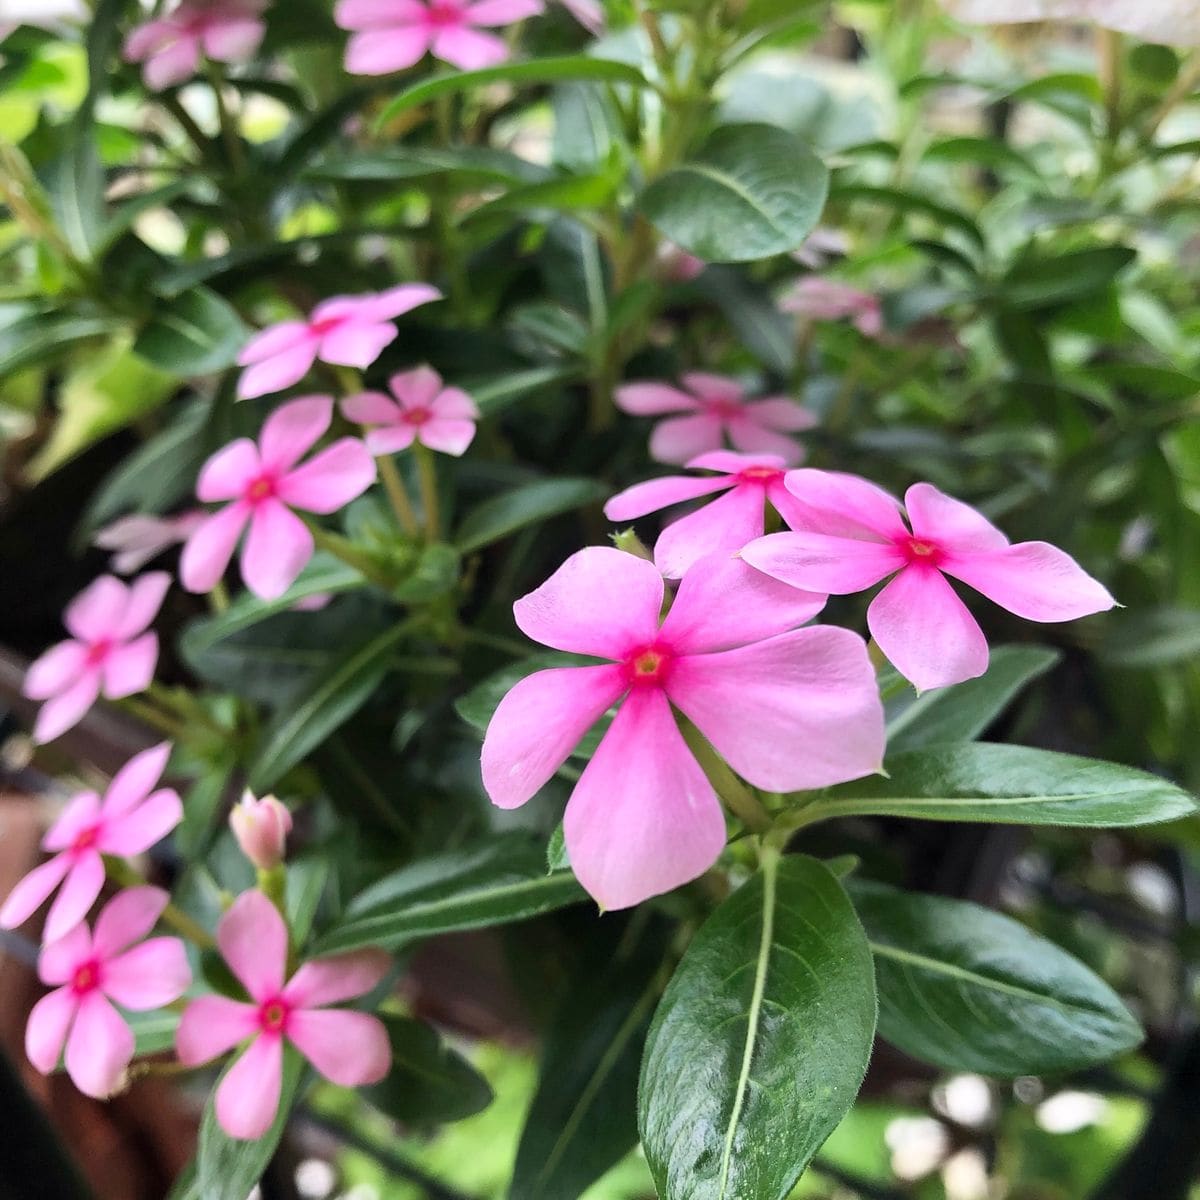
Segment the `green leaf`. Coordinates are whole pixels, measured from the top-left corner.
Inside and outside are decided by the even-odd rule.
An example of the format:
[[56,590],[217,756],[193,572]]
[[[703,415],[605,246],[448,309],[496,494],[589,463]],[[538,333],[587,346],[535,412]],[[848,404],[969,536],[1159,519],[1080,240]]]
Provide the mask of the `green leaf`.
[[364,891],[348,906],[344,919],[319,941],[315,953],[323,954],[378,945],[392,951],[426,936],[519,921],[587,898],[569,871],[547,874],[542,849],[521,836],[496,837],[485,844],[422,859],[398,870]]
[[980,136],[956,136],[942,139],[929,145],[922,156],[924,161],[956,163],[970,163],[999,168],[1009,168],[1035,178],[1041,177],[1038,168],[1027,156],[1000,139]]
[[491,416],[505,409],[531,393],[543,388],[575,381],[579,374],[579,369],[572,366],[549,366],[531,368],[506,374],[464,381],[462,386],[467,390],[485,416]]
[[456,701],[455,707],[459,715],[481,733],[485,732],[494,712],[507,692],[521,680],[537,671],[554,668],[595,665],[596,660],[585,656],[556,651],[542,651],[502,668],[485,679]]
[[1200,653],[1200,610],[1164,607],[1117,613],[1110,617],[1106,629],[1106,638],[1099,650],[1099,658],[1109,666],[1142,668],[1187,662]]
[[1015,262],[998,286],[1005,306],[1019,309],[1039,309],[1089,297],[1107,286],[1117,274],[1136,259],[1136,251],[1126,246],[1104,246],[1072,251],[1053,257],[1031,255]]
[[232,366],[249,335],[249,331],[233,308],[215,292],[203,287],[196,287],[168,301],[160,301],[153,316],[138,336],[134,349],[148,361],[179,376],[208,374]]
[[30,312],[0,326],[0,379],[31,366],[60,359],[79,343],[116,333],[124,327],[122,322],[106,316],[83,316],[66,313]]
[[173,1048],[176,1030],[180,1019],[180,1013],[173,1009],[166,1008],[157,1010],[123,1013],[123,1018],[133,1031],[135,1038],[135,1058],[162,1052]]
[[362,1089],[362,1095],[371,1104],[393,1120],[424,1126],[462,1120],[483,1110],[492,1102],[493,1094],[488,1082],[461,1056],[444,1045],[435,1030],[419,1020],[382,1014],[392,1049],[392,1067],[387,1077],[378,1084]]
[[257,754],[249,770],[249,786],[257,795],[269,791],[286,772],[357,712],[370,697],[388,672],[390,653],[409,632],[408,623],[401,622],[366,642],[316,679],[311,686],[290,705],[282,709],[265,732]]
[[930,820],[1103,828],[1148,825],[1190,815],[1198,809],[1195,798],[1165,779],[1131,767],[1049,751],[1006,745],[978,743],[903,752],[884,761],[889,777],[876,776],[832,787],[801,810],[809,820],[851,815],[884,815]]
[[829,178],[825,164],[797,137],[777,127],[759,124],[730,125],[717,130],[694,159],[651,182],[641,193],[637,204],[646,217],[671,241],[707,262],[739,262],[760,259],[797,248],[817,224],[827,197]]
[[561,478],[536,481],[490,499],[468,513],[461,523],[455,538],[459,550],[465,554],[477,551],[525,527],[600,500],[607,494],[607,489],[598,481],[580,478]]
[[936,202],[921,194],[900,189],[860,184],[838,182],[831,188],[830,199],[836,201],[849,201],[860,200],[877,203],[904,215],[917,215],[925,217],[942,227],[956,230],[982,250],[985,246],[984,237],[978,225],[964,212]]
[[1112,989],[1081,962],[1011,919],[974,904],[939,897],[908,893],[877,883],[852,879],[847,886],[867,933],[875,959],[880,1002],[879,1033],[911,1056],[946,1069],[1009,1076],[1067,1071],[1105,1062],[1139,1044],[1143,1035],[1138,1024]]
[[651,86],[647,79],[633,67],[624,63],[580,55],[545,58],[522,62],[514,62],[473,71],[444,73],[413,85],[392,100],[376,118],[376,128],[383,126],[401,112],[439,97],[495,83],[524,84],[552,83],[571,80],[624,84],[643,88]]
[[888,749],[892,753],[940,743],[969,742],[981,735],[1028,683],[1048,671],[1061,657],[1053,648],[1030,646],[1002,646],[991,649],[988,670],[984,676],[950,687],[926,692],[919,696],[907,692],[900,704],[888,704]]
[[856,1099],[872,1048],[876,1011],[873,965],[864,932],[844,891],[826,867],[810,857],[765,857],[762,870],[719,906],[693,938],[659,1006],[648,1037],[640,1081],[640,1125],[644,1148],[661,1200],[782,1200]]
[[510,1200],[578,1200],[593,1182],[631,1151],[638,1139],[636,1094],[640,1059],[654,1004],[661,990],[661,954],[656,943],[627,960],[616,958],[587,968],[563,999],[543,1041],[538,1086],[522,1132],[509,1191]]
[[314,180],[387,183],[450,176],[473,182],[479,181],[516,185],[534,182],[546,178],[546,169],[507,152],[488,147],[460,146],[447,147],[413,146],[355,152],[329,157],[305,171],[305,177]]
[[206,1200],[245,1200],[265,1171],[279,1143],[299,1086],[303,1068],[303,1060],[298,1052],[290,1046],[284,1046],[283,1078],[278,1115],[270,1128],[259,1140],[244,1141],[231,1138],[222,1131],[216,1119],[213,1096],[206,1103],[199,1134],[195,1195]]
[[90,122],[85,119],[71,130],[66,148],[53,167],[48,192],[56,222],[73,256],[81,262],[91,262],[100,248],[106,214],[104,200],[104,175]]

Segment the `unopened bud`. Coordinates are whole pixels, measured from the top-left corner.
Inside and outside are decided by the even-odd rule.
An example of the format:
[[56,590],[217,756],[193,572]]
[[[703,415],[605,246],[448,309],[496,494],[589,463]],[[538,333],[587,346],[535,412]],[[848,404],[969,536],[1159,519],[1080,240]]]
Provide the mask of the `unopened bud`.
[[250,862],[261,871],[270,870],[280,865],[284,856],[287,836],[292,828],[292,818],[287,808],[272,794],[258,799],[248,789],[230,814],[230,826],[240,848]]

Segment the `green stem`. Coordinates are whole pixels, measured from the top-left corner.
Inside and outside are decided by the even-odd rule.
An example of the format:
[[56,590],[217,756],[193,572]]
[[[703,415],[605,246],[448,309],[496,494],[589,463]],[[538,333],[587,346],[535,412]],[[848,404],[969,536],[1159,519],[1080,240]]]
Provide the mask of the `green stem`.
[[244,175],[246,166],[246,157],[237,126],[226,104],[224,94],[225,81],[220,71],[213,62],[209,61],[206,68],[208,78],[214,94],[222,139],[232,171],[237,175]]
[[433,454],[427,447],[415,442],[413,447],[417,462],[426,535],[430,542],[437,542],[440,537],[440,515],[436,467]]
[[388,590],[393,586],[393,580],[367,555],[358,549],[346,539],[331,533],[310,519],[302,517],[313,538],[315,545],[352,567],[370,581]]
[[[161,915],[161,921],[189,940],[200,949],[211,949],[215,947],[215,942],[211,934],[195,920],[172,902],[168,903]],[[146,882],[125,860],[106,856],[104,860],[107,874],[114,882],[123,887],[145,886]]]
[[689,721],[683,727],[684,738],[724,805],[751,832],[764,833],[772,829],[773,823],[771,815],[759,799],[734,773],[707,740]]
[[117,702],[120,707],[148,725],[175,740],[182,740],[187,733],[183,722],[168,714],[163,712],[154,703],[132,696],[121,699]]
[[209,593],[209,602],[214,613],[220,614],[227,610],[230,602],[227,588],[223,580],[218,580]]
[[159,97],[162,104],[180,126],[199,154],[202,161],[208,161],[211,153],[210,139],[176,96],[164,94]]
[[381,456],[376,459],[379,475],[401,528],[411,537],[416,538],[420,536],[420,526],[402,479],[393,459],[389,456]]

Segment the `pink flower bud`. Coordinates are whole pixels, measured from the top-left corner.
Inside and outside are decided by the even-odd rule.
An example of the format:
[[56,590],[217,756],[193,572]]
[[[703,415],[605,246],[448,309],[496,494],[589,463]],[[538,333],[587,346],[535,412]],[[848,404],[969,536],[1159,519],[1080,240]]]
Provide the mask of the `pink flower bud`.
[[292,828],[291,813],[273,794],[257,799],[248,789],[230,815],[230,826],[240,848],[253,865],[260,870],[269,870],[280,865],[284,856],[287,836]]

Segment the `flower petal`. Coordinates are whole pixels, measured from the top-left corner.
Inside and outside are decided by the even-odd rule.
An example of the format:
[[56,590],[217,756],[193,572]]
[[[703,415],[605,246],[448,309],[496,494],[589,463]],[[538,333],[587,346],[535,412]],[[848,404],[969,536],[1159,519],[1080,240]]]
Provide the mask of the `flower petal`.
[[160,19],[148,21],[134,29],[126,39],[122,51],[122,56],[126,62],[134,63],[141,61],[160,47],[172,41],[178,34],[178,28],[174,21]]
[[714,450],[699,455],[685,465],[690,469],[702,469],[716,471],[731,475],[737,475],[747,470],[756,468],[782,472],[786,466],[784,459],[776,455],[768,454],[747,454],[734,451]]
[[291,469],[328,429],[332,421],[334,402],[330,396],[314,395],[292,400],[276,409],[265,421],[259,437],[260,456],[262,468],[273,473],[285,472]]
[[92,991],[82,997],[67,1041],[65,1063],[68,1074],[78,1089],[86,1095],[96,1098],[105,1098],[116,1090],[135,1050],[135,1039],[131,1029],[99,991]]
[[678,519],[665,528],[654,546],[655,561],[660,571],[668,578],[681,578],[697,560],[711,553],[731,557],[753,540],[762,536],[765,517],[765,491],[760,485],[737,483],[728,493],[696,511]]
[[199,593],[211,591],[224,575],[239,539],[252,511],[248,504],[238,501],[225,507],[206,519],[189,537],[182,552],[180,564],[180,580],[186,590]]
[[78,968],[93,957],[94,952],[91,934],[86,924],[78,923],[69,929],[62,937],[45,943],[40,951],[37,965],[39,978],[48,985],[65,984],[72,981]]
[[804,431],[818,425],[817,415],[797,401],[785,396],[772,396],[747,403],[744,407],[744,413],[746,418],[761,426],[779,431],[792,433]]
[[544,10],[543,0],[479,0],[468,5],[465,16],[469,24],[477,26],[500,26],[514,23],[541,14]]
[[113,777],[105,793],[102,810],[106,818],[111,818],[129,812],[148,796],[163,774],[172,749],[170,742],[163,742],[132,757]]
[[290,1014],[286,1035],[324,1077],[343,1087],[357,1087],[379,1082],[387,1075],[391,1064],[391,1048],[385,1026],[377,1017],[362,1012],[330,1010],[298,1010]]
[[905,556],[893,545],[847,537],[805,532],[781,532],[756,539],[742,549],[741,557],[757,570],[794,587],[834,594],[851,594],[872,586],[905,565]]
[[325,514],[336,512],[365,491],[376,479],[376,464],[363,442],[354,438],[344,438],[329,446],[279,480],[276,494],[284,503],[310,512]]
[[259,1032],[258,1010],[255,1006],[216,995],[205,995],[189,1002],[183,1013],[176,1034],[176,1052],[180,1062],[187,1066],[197,1066],[216,1058]]
[[905,494],[905,506],[914,537],[934,540],[944,550],[959,553],[970,553],[1003,549],[1009,545],[1009,539],[977,511],[964,503],[946,495],[929,483],[920,483],[910,487]]
[[276,996],[283,986],[288,943],[287,929],[276,907],[258,890],[250,890],[241,894],[222,918],[217,931],[217,942],[226,961],[253,1000],[261,1002]]
[[71,866],[69,856],[60,854],[30,871],[11,890],[0,909],[0,928],[11,929],[20,926],[37,911],[63,880]]
[[442,379],[439,373],[429,365],[422,365],[408,371],[395,374],[390,377],[388,384],[390,390],[404,410],[416,408],[431,409],[442,388]]
[[257,50],[266,32],[264,21],[248,17],[229,17],[208,26],[202,34],[203,49],[209,58],[226,63],[242,62],[252,58]]
[[665,414],[675,412],[696,412],[700,407],[695,397],[677,388],[659,382],[631,382],[619,386],[614,393],[614,402],[619,409],[631,415],[645,416]]
[[333,329],[322,338],[318,354],[321,361],[364,369],[373,364],[382,352],[398,335],[398,329],[389,322],[362,323],[349,321]]
[[707,476],[694,478],[685,476],[668,476],[638,483],[613,496],[604,507],[605,516],[612,522],[622,522],[634,519],[675,504],[681,503],[727,489],[736,481],[728,476]]
[[49,1074],[54,1071],[59,1061],[67,1035],[77,1010],[78,1004],[73,988],[63,987],[44,995],[31,1010],[25,1032],[25,1053],[31,1064],[42,1074]]
[[111,649],[102,664],[103,692],[110,699],[118,699],[145,691],[153,679],[158,657],[158,639],[156,633],[150,632],[124,645],[116,646]]
[[390,956],[379,950],[364,950],[307,962],[300,967],[285,987],[283,997],[294,1007],[308,1009],[336,1003],[361,996],[375,988],[386,976],[392,965]]
[[504,697],[490,720],[483,745],[481,763],[484,787],[494,804],[504,809],[523,805],[553,776],[587,732],[627,688],[622,668],[615,665],[552,669],[535,672],[517,683]]
[[516,624],[531,639],[556,649],[618,660],[632,649],[655,640],[664,590],[663,579],[651,563],[611,547],[588,547],[573,554],[542,585],[513,604]]
[[685,744],[663,693],[655,689],[639,689],[628,696],[574,789],[564,816],[564,831],[570,862],[581,883],[606,911],[624,908],[689,882],[711,867],[722,851],[726,838],[725,819],[712,786]]
[[393,320],[418,307],[443,298],[440,289],[426,283],[404,283],[376,294],[362,297],[359,312],[360,319],[376,322]]
[[142,574],[129,584],[126,606],[119,619],[113,636],[120,640],[128,640],[141,633],[148,627],[157,615],[171,583],[171,577],[167,572],[158,571]]
[[649,451],[652,458],[659,462],[671,464],[687,464],[697,456],[709,451],[719,450],[723,443],[723,424],[718,417],[708,414],[699,414],[691,416],[670,418],[657,424],[653,430],[649,442]]
[[475,422],[471,420],[440,418],[435,417],[418,427],[417,434],[419,441],[432,450],[454,456],[461,456],[473,441],[476,431]]
[[314,546],[312,535],[302,521],[278,500],[271,499],[257,505],[251,517],[249,533],[241,552],[240,563],[243,578],[249,590],[262,600],[277,600],[291,586],[313,554]]
[[103,960],[109,959],[144,937],[153,929],[169,900],[168,892],[148,885],[124,889],[104,906],[96,921],[92,947],[96,955]]
[[93,851],[77,854],[47,915],[43,932],[44,941],[51,942],[63,937],[72,927],[83,921],[102,891],[105,880],[105,870],[99,853]]
[[777,432],[740,416],[727,421],[727,429],[730,440],[739,451],[750,453],[768,453],[777,455],[785,461],[786,465],[793,466],[804,458],[804,448],[786,433]]
[[92,643],[113,637],[124,613],[128,598],[126,585],[111,575],[101,575],[72,600],[64,612],[64,624],[74,637],[86,643]]
[[725,650],[755,642],[795,628],[813,618],[825,606],[826,596],[806,592],[768,577],[739,558],[709,554],[697,560],[684,575],[670,611],[662,625],[661,636],[678,654],[690,655]]
[[101,680],[100,671],[90,668],[78,681],[65,691],[47,700],[40,709],[33,730],[33,740],[40,745],[51,741],[75,725],[91,708],[99,695]]
[[433,398],[431,406],[434,418],[477,421],[481,415],[473,398],[460,388],[452,387],[445,387]]
[[248,366],[271,359],[309,343],[315,346],[316,339],[306,321],[296,320],[274,324],[265,328],[250,339],[239,354],[237,361],[239,366]]
[[440,29],[435,35],[431,49],[434,56],[464,70],[475,70],[499,64],[509,59],[509,50],[505,41],[493,35],[481,33],[471,28],[458,26]]
[[163,839],[179,824],[183,817],[182,803],[177,793],[168,788],[156,792],[134,810],[111,821],[103,830],[98,841],[99,848],[105,853],[126,857],[142,853]]
[[184,82],[196,73],[199,63],[199,40],[194,36],[182,33],[178,38],[147,58],[143,68],[143,78],[148,88],[157,91]]
[[735,770],[755,786],[776,792],[823,787],[876,772],[882,764],[885,740],[883,710],[874,673],[863,639],[848,630],[822,626],[786,633],[743,648],[677,659],[665,686],[670,699],[692,721]]
[[271,1126],[278,1112],[282,1082],[282,1063],[283,1039],[279,1036],[259,1035],[228,1070],[217,1088],[215,1099],[215,1109],[218,1122],[225,1133],[234,1138],[245,1140],[255,1140],[262,1137]]
[[65,850],[73,845],[81,833],[96,825],[101,809],[101,801],[97,793],[89,791],[75,794],[49,829],[42,842],[43,849],[54,851]]
[[45,700],[70,688],[85,670],[87,661],[87,647],[82,643],[73,639],[58,643],[46,651],[31,664],[25,675],[22,691],[28,699]]
[[335,21],[340,28],[350,30],[379,27],[384,28],[422,20],[428,11],[419,0],[338,0],[334,13]]
[[368,430],[365,435],[364,443],[369,453],[376,457],[397,453],[410,447],[416,438],[416,426],[409,424],[397,424]]
[[887,493],[866,480],[847,473],[806,469],[788,472],[785,482],[788,489],[800,504],[805,517],[804,529],[833,536],[888,542],[910,535],[901,518],[899,503]]
[[982,630],[940,571],[931,567],[910,567],[900,572],[875,598],[868,609],[868,626],[875,640],[892,665],[920,691],[947,686],[984,674],[988,664],[988,646]]
[[340,405],[343,416],[349,421],[368,426],[388,426],[402,420],[402,412],[399,405],[389,396],[381,392],[370,391],[360,393],[344,398]]
[[215,453],[206,461],[199,474],[196,489],[197,499],[206,502],[226,501],[240,498],[261,473],[262,467],[257,446],[249,438],[240,438],[230,443]]
[[149,1011],[173,1002],[183,995],[192,982],[192,975],[183,942],[176,937],[159,937],[145,941],[106,963],[103,976],[103,991],[113,1000],[130,1011]]
[[250,399],[283,391],[301,381],[311,368],[316,358],[320,340],[306,326],[304,339],[289,348],[256,362],[243,371],[238,384],[238,399]]

